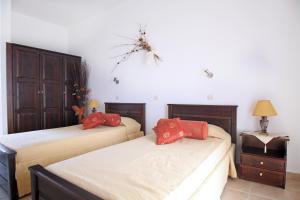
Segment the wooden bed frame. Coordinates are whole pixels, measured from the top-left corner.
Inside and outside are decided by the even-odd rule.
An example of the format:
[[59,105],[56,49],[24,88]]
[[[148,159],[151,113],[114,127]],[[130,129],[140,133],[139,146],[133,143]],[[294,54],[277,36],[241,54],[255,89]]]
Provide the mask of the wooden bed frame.
[[210,124],[213,124],[223,128],[224,130],[228,132],[231,136],[232,143],[236,144],[237,132],[237,106],[225,105],[195,105],[175,104],[168,104],[168,118],[174,118],[179,117],[180,119],[191,120],[202,121],[206,121]]
[[[17,185],[15,177],[15,169],[16,163],[15,161],[17,152],[13,150],[0,143],[0,185],[8,194],[10,200],[18,200],[18,194]],[[105,113],[116,113],[126,117],[130,117],[134,119],[141,124],[141,131],[145,131],[145,103],[105,103]]]
[[[40,165],[36,165],[30,168],[31,175],[32,193],[32,200],[61,200],[65,199],[72,200],[104,200],[101,198],[96,196],[91,193],[48,171]],[[192,120],[204,121],[208,121],[209,123],[217,125],[225,129],[231,135],[233,143],[236,143],[236,124],[237,106],[205,105],[190,105],[168,104],[169,118],[179,117],[183,119]]]

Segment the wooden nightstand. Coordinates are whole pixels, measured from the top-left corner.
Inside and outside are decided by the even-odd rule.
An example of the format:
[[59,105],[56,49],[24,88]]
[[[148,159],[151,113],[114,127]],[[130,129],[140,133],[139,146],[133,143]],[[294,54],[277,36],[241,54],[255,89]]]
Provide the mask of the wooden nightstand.
[[241,134],[242,140],[242,151],[240,157],[240,178],[248,180],[285,188],[286,176],[286,166],[287,160],[286,156],[287,152],[287,141],[289,141],[289,137],[277,137],[272,139],[267,145],[267,151],[265,154],[264,151],[265,145],[257,137],[247,134],[243,133]]

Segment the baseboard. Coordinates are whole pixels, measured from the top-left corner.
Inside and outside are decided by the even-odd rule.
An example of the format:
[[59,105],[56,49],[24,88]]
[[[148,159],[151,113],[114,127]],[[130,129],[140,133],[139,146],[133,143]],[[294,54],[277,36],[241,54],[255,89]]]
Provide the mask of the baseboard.
[[300,173],[287,172],[287,179],[291,180],[300,181]]

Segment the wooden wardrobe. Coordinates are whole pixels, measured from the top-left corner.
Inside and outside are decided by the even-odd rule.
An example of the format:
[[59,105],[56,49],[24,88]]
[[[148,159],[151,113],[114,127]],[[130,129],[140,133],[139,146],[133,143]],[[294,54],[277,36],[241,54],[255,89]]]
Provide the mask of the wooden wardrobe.
[[30,47],[11,43],[7,43],[7,85],[8,129],[8,133],[15,133],[36,130],[47,129],[73,125],[78,123],[71,106],[77,103],[73,95],[72,97],[74,80],[73,79],[75,68],[79,67],[81,63],[81,57]]

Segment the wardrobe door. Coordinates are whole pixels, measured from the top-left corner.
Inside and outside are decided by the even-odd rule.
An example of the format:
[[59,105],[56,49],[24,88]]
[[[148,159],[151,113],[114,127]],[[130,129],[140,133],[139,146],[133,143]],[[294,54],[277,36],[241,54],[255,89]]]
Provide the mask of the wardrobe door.
[[74,78],[75,74],[79,71],[76,69],[78,69],[81,63],[81,59],[80,57],[70,56],[64,56],[63,66],[64,72],[64,79],[63,83],[64,91],[64,102],[63,106],[64,122],[64,126],[69,126],[73,125],[78,124],[78,121],[72,108],[73,105],[77,105],[77,101],[75,97],[71,94],[75,91],[73,86],[75,77]]
[[62,58],[61,54],[40,51],[40,82],[41,104],[41,124],[42,124],[41,128],[44,129],[60,127],[63,125],[62,116],[63,97],[62,86]]
[[12,132],[22,132],[27,131],[36,130],[40,129],[40,111],[39,88],[39,51],[34,49],[23,47],[14,46],[12,54],[13,54],[12,65],[12,89],[13,113],[13,121],[14,127]]

